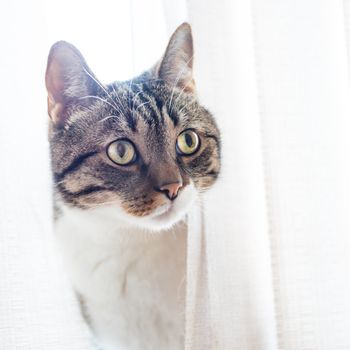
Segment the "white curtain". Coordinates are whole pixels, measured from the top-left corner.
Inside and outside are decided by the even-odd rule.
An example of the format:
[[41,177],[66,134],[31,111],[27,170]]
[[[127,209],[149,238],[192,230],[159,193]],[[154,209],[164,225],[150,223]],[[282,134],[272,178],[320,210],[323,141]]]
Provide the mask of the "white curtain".
[[275,350],[311,350],[350,349],[350,90],[349,86],[350,0],[268,0],[260,1],[223,0],[219,1],[199,0],[176,1],[164,0],[77,1],[5,0],[0,3],[1,74],[0,133],[0,350],[73,350],[87,350],[92,348],[88,330],[84,324],[55,249],[51,225],[51,186],[46,135],[46,105],[43,79],[48,49],[54,40],[65,39],[73,42],[82,50],[91,66],[103,81],[128,78],[154,62],[161,54],[169,35],[187,16],[193,27],[195,50],[195,75],[200,99],[215,115],[223,135],[223,170],[216,187],[206,195],[202,213],[193,213],[189,228],[186,327],[186,350]]
[[46,27],[42,1],[27,1],[12,0],[0,3],[0,40],[1,44],[0,71],[1,82],[0,125],[0,350],[39,350],[43,349],[62,350],[85,350],[91,348],[87,329],[83,324],[69,284],[64,275],[61,262],[53,244],[51,186],[49,171],[45,93],[43,81],[47,54]]
[[190,20],[193,26],[196,54],[195,58],[196,78],[201,99],[214,112],[223,132],[223,170],[220,182],[205,198],[204,229],[189,233],[189,284],[191,288],[188,301],[187,349],[267,349],[307,350],[350,349],[350,141],[350,112],[349,65],[347,47],[349,40],[350,2],[327,0],[253,1],[227,0],[220,1],[188,0]]

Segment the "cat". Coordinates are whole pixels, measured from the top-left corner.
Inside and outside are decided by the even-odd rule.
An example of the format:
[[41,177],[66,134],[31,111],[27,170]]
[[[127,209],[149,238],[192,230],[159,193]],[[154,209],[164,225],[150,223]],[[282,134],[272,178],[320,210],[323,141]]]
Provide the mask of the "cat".
[[93,74],[80,52],[71,44],[61,41],[54,44],[50,50],[45,78],[48,95],[49,135],[54,186],[55,210],[55,234],[75,291],[81,303],[83,314],[98,340],[99,346],[105,350],[178,350],[184,348],[184,333],[187,215],[192,205],[198,205],[201,193],[213,185],[220,173],[220,133],[212,115],[198,102],[192,73],[193,57],[193,44],[190,24],[182,23],[171,37],[163,57],[158,63],[135,79],[104,85]]

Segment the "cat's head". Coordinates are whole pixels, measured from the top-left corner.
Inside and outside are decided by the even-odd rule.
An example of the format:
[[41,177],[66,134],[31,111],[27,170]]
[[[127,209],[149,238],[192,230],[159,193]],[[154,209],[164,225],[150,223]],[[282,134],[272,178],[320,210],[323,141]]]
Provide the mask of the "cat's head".
[[67,205],[87,210],[104,206],[119,219],[150,229],[160,229],[169,227],[184,217],[200,192],[210,187],[217,178],[220,167],[220,135],[212,116],[197,100],[192,73],[193,51],[191,28],[186,22],[175,31],[161,60],[151,69],[133,80],[105,85],[98,81],[77,49],[67,42],[59,42],[53,45],[49,55],[46,76],[46,84],[48,92],[48,110],[50,118],[49,136],[56,194]]

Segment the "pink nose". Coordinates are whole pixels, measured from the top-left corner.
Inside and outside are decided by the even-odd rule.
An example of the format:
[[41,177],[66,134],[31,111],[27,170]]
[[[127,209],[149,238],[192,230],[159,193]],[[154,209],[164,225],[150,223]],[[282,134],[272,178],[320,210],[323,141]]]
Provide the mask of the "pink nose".
[[164,192],[169,199],[172,200],[176,198],[179,190],[183,185],[182,186],[182,182],[175,182],[177,183],[172,183],[163,185],[158,189],[163,192]]

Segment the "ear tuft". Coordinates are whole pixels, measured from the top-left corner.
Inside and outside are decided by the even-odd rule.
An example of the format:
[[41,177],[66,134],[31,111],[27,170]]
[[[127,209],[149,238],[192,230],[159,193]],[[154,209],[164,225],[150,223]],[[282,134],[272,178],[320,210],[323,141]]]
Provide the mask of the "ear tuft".
[[52,46],[49,54],[45,79],[48,96],[48,113],[53,123],[57,126],[63,126],[69,116],[69,108],[77,104],[83,105],[82,97],[96,94],[100,84],[90,70],[80,52],[72,45],[63,41],[59,41]]
[[184,23],[178,27],[171,37],[164,55],[158,67],[158,76],[173,86],[176,86],[188,92],[193,93],[195,92],[195,87],[192,70],[193,62],[193,43],[191,27],[188,23]]

